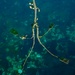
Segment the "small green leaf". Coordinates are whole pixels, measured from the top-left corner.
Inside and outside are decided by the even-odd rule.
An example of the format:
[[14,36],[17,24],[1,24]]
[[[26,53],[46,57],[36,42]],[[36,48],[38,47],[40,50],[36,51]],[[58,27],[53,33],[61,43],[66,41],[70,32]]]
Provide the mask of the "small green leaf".
[[16,35],[18,35],[18,31],[13,28],[9,31],[13,34]]
[[54,23],[51,23],[49,27],[50,28],[52,28],[54,25]]

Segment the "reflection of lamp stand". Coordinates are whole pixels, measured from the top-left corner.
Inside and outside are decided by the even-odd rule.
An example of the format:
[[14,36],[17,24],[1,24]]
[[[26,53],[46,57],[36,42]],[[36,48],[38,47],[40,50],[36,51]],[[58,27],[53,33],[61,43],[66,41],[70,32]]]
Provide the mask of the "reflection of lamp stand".
[[[23,70],[26,63],[32,52],[35,44],[35,33],[37,38],[37,39],[40,45],[51,55],[56,58],[57,58],[62,62],[66,64],[70,63],[69,62],[69,60],[65,58],[61,58],[56,55],[55,55],[48,50],[42,43],[40,40],[40,38],[41,38],[45,35],[52,29],[53,25],[52,23],[48,30],[43,36],[39,36],[39,26],[37,20],[38,20],[37,16],[37,12],[40,12],[40,10],[36,5],[36,4],[35,0],[32,1],[34,2],[30,3],[29,2],[30,8],[31,9],[35,10],[34,11],[34,21],[32,27],[32,35],[31,39],[33,40],[33,43],[31,48],[25,60],[24,59],[23,68],[22,68]],[[28,38],[27,38],[27,34],[26,37],[20,37],[22,39],[30,39]],[[35,32],[36,29],[36,34]]]

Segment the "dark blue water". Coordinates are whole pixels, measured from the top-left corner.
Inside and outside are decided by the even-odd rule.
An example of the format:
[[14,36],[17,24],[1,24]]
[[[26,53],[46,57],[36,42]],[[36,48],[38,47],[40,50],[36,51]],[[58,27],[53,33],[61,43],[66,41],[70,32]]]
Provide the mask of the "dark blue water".
[[[33,42],[32,39],[29,39],[22,40],[21,37],[28,35],[29,38],[32,36],[32,26],[34,19],[34,11],[29,8],[29,2],[32,2],[32,0],[28,1],[29,0],[1,0],[0,3],[0,75],[19,75],[18,70],[24,68],[23,71],[24,72],[20,75],[75,75],[75,0],[48,0],[50,1],[45,0],[41,1],[42,0],[36,0],[37,7],[40,9],[40,12],[38,12],[37,17],[38,17],[38,21],[37,21],[39,28],[39,36],[41,36],[48,30],[50,25],[52,24],[54,25],[52,29],[44,36],[40,39],[42,43],[46,46],[49,51],[50,51],[55,55],[57,55],[59,58],[58,58],[56,58],[50,55],[40,44],[36,37],[35,45],[34,49],[31,55],[27,61],[27,62],[23,68],[23,66],[24,60],[28,54]],[[70,61],[69,64],[66,64],[58,60],[61,58],[65,58],[69,60]],[[11,29],[16,29],[14,30],[19,33],[18,34],[16,37],[15,33],[13,33],[12,34]],[[40,55],[41,56],[40,58],[36,57],[36,55]],[[35,35],[36,33],[36,27],[35,29]],[[44,49],[45,51],[43,51]]]

